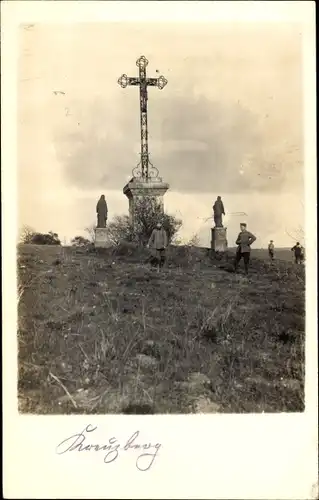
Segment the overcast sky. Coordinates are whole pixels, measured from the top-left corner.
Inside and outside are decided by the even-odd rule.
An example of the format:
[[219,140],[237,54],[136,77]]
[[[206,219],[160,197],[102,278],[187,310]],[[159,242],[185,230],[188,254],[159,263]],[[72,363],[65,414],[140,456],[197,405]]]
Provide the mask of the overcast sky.
[[[229,245],[237,236],[239,222],[244,218],[257,238],[256,247],[265,246],[271,238],[277,246],[289,246],[292,242],[286,233],[303,224],[303,124],[301,35],[297,25],[277,23],[226,24],[127,24],[92,23],[68,25],[35,25],[29,28],[21,27],[18,92],[18,137],[19,225],[27,224],[40,231],[55,230],[63,241],[83,232],[84,228],[95,221],[95,206],[100,194],[105,193],[111,216],[128,213],[128,202],[122,191],[139,159],[139,100],[137,87],[121,88],[116,81],[123,72],[132,77],[137,75],[136,59],[143,54],[149,59],[148,76],[158,76],[157,70],[169,80],[163,91],[156,88],[149,88],[149,136],[151,160],[170,187],[165,197],[166,210],[183,218],[184,225],[180,235],[186,239],[198,232],[202,245],[209,245],[211,223],[202,220],[211,215],[211,206],[217,195],[221,195],[225,206]],[[237,212],[245,212],[247,216],[237,216]]]

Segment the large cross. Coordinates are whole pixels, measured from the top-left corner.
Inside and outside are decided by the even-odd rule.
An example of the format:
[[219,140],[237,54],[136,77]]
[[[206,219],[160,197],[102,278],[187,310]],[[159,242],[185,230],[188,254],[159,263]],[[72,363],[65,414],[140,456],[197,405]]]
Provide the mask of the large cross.
[[157,86],[160,90],[164,88],[168,81],[162,75],[157,78],[146,78],[146,66],[148,65],[148,61],[143,55],[135,62],[139,69],[139,77],[129,77],[124,73],[118,80],[118,82],[122,88],[132,85],[140,87],[140,123],[141,145],[141,176],[143,180],[147,180],[151,177],[149,173],[149,167],[151,164],[149,159],[148,142],[147,108],[148,95],[147,86]]

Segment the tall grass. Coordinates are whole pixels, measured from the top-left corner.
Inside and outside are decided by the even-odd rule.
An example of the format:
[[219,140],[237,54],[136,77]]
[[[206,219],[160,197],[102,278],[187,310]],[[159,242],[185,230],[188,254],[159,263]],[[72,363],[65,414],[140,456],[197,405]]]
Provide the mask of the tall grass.
[[24,249],[19,258],[19,287],[22,292],[19,302],[19,393],[20,411],[43,413],[133,413],[185,413],[197,411],[199,398],[203,398],[224,412],[271,411],[301,411],[303,407],[304,373],[304,278],[302,271],[286,264],[270,265],[264,261],[252,260],[252,272],[249,281],[226,272],[211,261],[207,252],[194,247],[171,249],[167,266],[162,273],[156,274],[143,260],[147,253],[139,253],[134,246],[97,253],[65,248],[47,253],[46,249]]

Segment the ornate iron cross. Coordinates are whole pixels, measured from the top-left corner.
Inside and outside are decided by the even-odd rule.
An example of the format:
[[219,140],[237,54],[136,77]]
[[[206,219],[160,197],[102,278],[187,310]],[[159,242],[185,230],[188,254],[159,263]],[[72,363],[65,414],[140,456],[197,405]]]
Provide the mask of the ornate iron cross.
[[123,88],[125,88],[129,85],[140,86],[140,123],[141,145],[141,161],[133,171],[134,176],[147,180],[152,177],[158,177],[158,171],[151,163],[149,159],[148,142],[147,106],[148,96],[148,86],[156,86],[161,90],[167,85],[167,80],[162,75],[157,78],[146,78],[146,66],[148,65],[148,61],[143,55],[135,62],[139,69],[139,77],[129,77],[124,73],[118,80],[119,85]]

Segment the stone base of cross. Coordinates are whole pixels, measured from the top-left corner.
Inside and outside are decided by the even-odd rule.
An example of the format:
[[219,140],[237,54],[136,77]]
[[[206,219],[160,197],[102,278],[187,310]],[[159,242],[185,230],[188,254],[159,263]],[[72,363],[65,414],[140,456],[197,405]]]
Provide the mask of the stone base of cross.
[[135,211],[136,201],[144,197],[156,198],[160,203],[164,212],[164,196],[169,187],[168,183],[163,182],[161,178],[148,179],[147,181],[142,179],[133,177],[123,188],[123,192],[129,200],[129,215],[131,223],[134,223],[134,217]]

